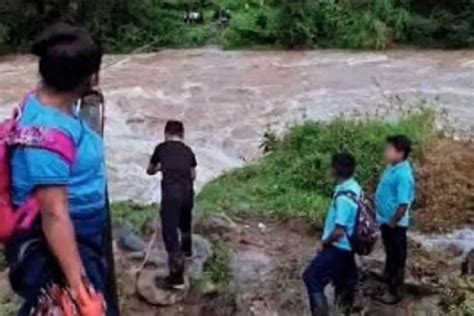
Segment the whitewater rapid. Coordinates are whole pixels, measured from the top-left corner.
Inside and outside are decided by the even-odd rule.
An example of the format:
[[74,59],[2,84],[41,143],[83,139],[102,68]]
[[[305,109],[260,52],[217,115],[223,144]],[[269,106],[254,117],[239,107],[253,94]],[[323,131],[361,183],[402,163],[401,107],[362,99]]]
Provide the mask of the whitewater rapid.
[[[155,145],[162,140],[162,131],[166,119],[182,119],[187,127],[186,140],[195,150],[199,162],[197,188],[201,189],[204,184],[227,170],[242,166],[260,156],[259,146],[263,132],[268,128],[279,131],[296,122],[306,119],[329,120],[343,113],[373,111],[378,105],[386,103],[388,96],[396,95],[414,104],[417,99],[427,99],[429,106],[446,108],[454,119],[456,127],[468,130],[474,127],[474,51],[392,51],[380,53],[338,51],[303,51],[299,52],[251,51],[228,52],[210,48],[193,50],[167,50],[158,53],[128,56],[107,56],[105,63],[120,62],[103,70],[101,80],[107,103],[106,138],[111,197],[115,201],[132,200],[143,203],[155,202],[159,197],[159,179],[146,176],[144,170]],[[0,116],[6,117],[21,96],[38,82],[36,60],[28,56],[10,56],[0,60]]]

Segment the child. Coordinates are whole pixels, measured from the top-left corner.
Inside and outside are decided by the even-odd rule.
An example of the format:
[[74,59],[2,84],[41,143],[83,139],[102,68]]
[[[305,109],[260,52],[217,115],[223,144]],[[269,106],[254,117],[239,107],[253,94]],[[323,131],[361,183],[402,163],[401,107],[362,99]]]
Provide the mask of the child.
[[161,210],[162,230],[164,243],[169,256],[169,261],[170,275],[164,280],[166,286],[172,289],[183,289],[185,284],[184,279],[184,258],[192,259],[192,234],[191,230],[192,222],[192,212],[194,201],[194,196],[193,183],[196,177],[196,159],[192,150],[183,142],[184,136],[184,127],[181,121],[167,121],[165,129],[165,141],[157,146],[151,158],[147,171],[148,175],[154,175],[161,171],[163,175],[162,183],[161,187],[162,191]]
[[328,303],[323,290],[331,280],[336,287],[336,302],[343,310],[344,315],[349,315],[352,307],[357,280],[357,270],[354,253],[349,238],[353,233],[356,221],[358,206],[356,202],[362,195],[362,189],[354,178],[356,161],[353,156],[347,153],[342,153],[332,156],[332,174],[337,183],[332,204],[326,219],[321,248],[317,256],[302,275],[308,291],[312,316],[325,316],[329,315]]
[[411,152],[411,141],[407,136],[401,135],[387,137],[387,146],[385,152],[385,158],[388,165],[382,176],[376,192],[375,201],[378,219],[381,226],[382,237],[386,253],[386,261],[384,275],[388,284],[387,292],[382,296],[377,299],[386,304],[397,304],[401,299],[399,291],[404,281],[404,273],[407,254],[407,231],[409,224],[409,211],[415,199],[415,181],[411,165],[407,159]]

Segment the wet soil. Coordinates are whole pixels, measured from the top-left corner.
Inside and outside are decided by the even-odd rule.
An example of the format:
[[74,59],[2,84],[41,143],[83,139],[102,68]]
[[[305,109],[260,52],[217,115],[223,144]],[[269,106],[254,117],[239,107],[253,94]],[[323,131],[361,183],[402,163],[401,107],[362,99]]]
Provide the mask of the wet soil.
[[[232,280],[229,286],[234,288],[232,297],[207,296],[193,288],[183,303],[172,307],[162,308],[150,306],[137,298],[132,287],[134,280],[125,278],[121,273],[124,315],[154,316],[159,315],[238,316],[296,316],[309,315],[306,293],[301,280],[301,273],[315,255],[319,234],[315,227],[303,221],[293,220],[282,222],[264,222],[259,219],[235,220],[235,227],[224,230],[207,225],[197,225],[197,230],[207,235],[210,239],[224,244],[232,254]],[[358,300],[359,312],[353,315],[371,315],[378,316],[445,315],[441,305],[444,297],[443,288],[459,275],[460,259],[453,254],[429,252],[416,242],[410,240],[410,246],[407,273],[407,283],[404,300],[396,306],[388,306],[376,303],[371,297],[384,290],[385,286],[380,277],[384,259],[383,250],[380,245],[371,256],[357,259],[360,270],[360,282]],[[331,287],[326,293],[330,298],[333,296]]]

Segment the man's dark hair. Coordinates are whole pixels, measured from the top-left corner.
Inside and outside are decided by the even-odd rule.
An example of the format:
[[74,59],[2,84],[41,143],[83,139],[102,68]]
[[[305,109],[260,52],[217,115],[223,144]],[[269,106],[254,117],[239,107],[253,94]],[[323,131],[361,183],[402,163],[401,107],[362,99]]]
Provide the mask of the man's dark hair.
[[387,143],[391,145],[399,152],[403,152],[404,154],[404,159],[408,158],[412,150],[412,143],[410,139],[405,135],[393,135],[395,136],[391,136],[387,137]]
[[60,92],[72,92],[81,87],[86,86],[92,75],[99,72],[103,54],[102,48],[82,29],[63,23],[58,23],[47,29],[39,36],[32,46],[32,53],[40,58],[39,63],[39,71],[43,81],[46,86]]
[[167,121],[165,128],[165,134],[176,136],[183,138],[184,134],[184,126],[182,122],[181,121],[171,120],[169,121]]
[[349,153],[338,153],[333,155],[331,164],[338,178],[346,179],[350,178],[354,176],[356,165],[356,161],[353,155]]

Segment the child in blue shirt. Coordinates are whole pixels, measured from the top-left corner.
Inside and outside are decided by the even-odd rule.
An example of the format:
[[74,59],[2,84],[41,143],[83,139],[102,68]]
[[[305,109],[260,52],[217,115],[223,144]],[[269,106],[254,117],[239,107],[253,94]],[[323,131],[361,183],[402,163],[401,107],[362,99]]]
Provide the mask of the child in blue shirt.
[[362,189],[354,178],[356,161],[353,156],[347,153],[342,153],[332,156],[332,174],[337,182],[334,194],[334,198],[327,215],[320,249],[318,254],[303,274],[303,278],[308,291],[312,315],[323,316],[329,315],[328,303],[323,290],[329,282],[334,283],[336,290],[336,302],[343,311],[345,315],[350,313],[352,307],[357,280],[357,270],[354,253],[349,239],[353,235],[356,222],[358,206],[349,195],[359,199],[362,194]]
[[410,209],[415,199],[415,180],[412,167],[409,161],[407,160],[411,152],[411,141],[406,135],[396,135],[388,138],[385,154],[385,158],[388,165],[382,176],[375,195],[375,201],[378,220],[381,227],[382,237],[386,253],[386,261],[384,275],[388,283],[388,288],[386,293],[377,300],[387,304],[397,304],[401,299],[399,291],[404,282],[404,273],[407,254],[407,230],[409,226],[410,218]]

